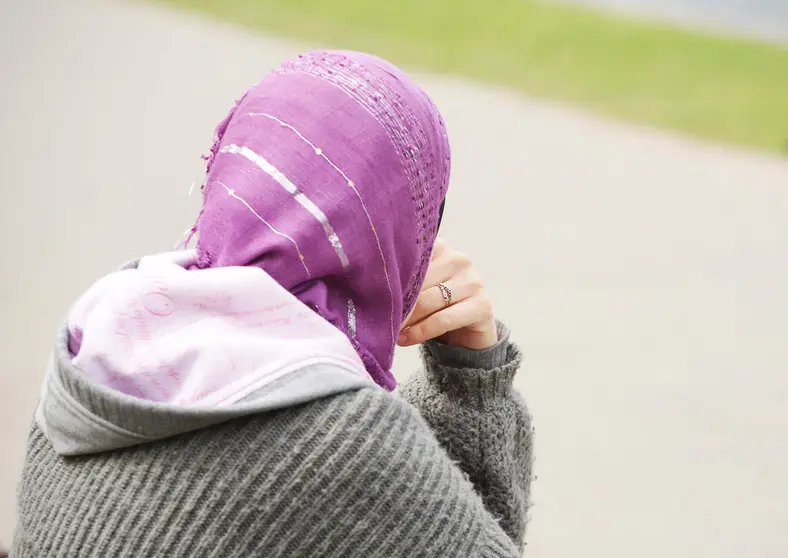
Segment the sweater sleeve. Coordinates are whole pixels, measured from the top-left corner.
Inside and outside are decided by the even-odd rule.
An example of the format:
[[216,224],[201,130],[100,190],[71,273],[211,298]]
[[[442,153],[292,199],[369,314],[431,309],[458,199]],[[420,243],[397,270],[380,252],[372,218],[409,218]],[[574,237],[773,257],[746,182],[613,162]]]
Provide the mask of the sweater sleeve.
[[531,418],[522,398],[513,388],[512,382],[523,357],[517,346],[509,341],[509,330],[499,323],[499,344],[481,351],[452,347],[435,342],[428,343],[423,349],[424,368],[408,380],[401,388],[400,394],[418,410],[450,457],[468,477],[489,512],[519,549],[523,546],[529,502],[533,457],[533,439]]

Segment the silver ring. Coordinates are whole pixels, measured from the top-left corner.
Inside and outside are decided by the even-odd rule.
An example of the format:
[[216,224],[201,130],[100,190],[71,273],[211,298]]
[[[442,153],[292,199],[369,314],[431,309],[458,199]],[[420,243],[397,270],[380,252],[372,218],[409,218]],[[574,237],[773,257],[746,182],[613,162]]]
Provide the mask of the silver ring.
[[452,293],[450,289],[446,285],[442,283],[438,283],[438,287],[441,292],[446,308],[452,304]]

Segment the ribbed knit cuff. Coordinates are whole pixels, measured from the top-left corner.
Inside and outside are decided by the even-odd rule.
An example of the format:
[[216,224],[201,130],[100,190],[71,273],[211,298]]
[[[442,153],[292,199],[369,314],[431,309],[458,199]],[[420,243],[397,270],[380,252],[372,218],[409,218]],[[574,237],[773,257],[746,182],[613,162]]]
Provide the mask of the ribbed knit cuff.
[[435,341],[424,344],[423,352],[426,373],[441,385],[441,390],[450,395],[463,396],[476,395],[484,397],[506,396],[511,390],[513,380],[522,359],[521,353],[518,347],[510,341],[510,332],[504,324],[498,322],[498,343],[489,349],[475,350],[451,346]]
[[439,365],[457,368],[468,368],[488,370],[493,370],[505,364],[509,342],[510,330],[502,323],[497,321],[497,331],[498,343],[486,349],[476,350],[453,346],[437,341],[430,341],[425,344],[426,349]]

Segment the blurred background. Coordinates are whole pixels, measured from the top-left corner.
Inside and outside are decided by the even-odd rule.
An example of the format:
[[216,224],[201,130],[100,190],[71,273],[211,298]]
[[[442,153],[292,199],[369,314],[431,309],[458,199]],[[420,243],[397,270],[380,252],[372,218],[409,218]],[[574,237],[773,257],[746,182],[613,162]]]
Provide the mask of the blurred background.
[[[500,317],[509,323],[528,356],[516,384],[530,403],[537,430],[537,473],[527,555],[543,557],[788,557],[788,133],[788,0],[577,0],[567,3],[520,0],[150,0],[0,0],[0,167],[2,171],[0,309],[0,442],[0,542],[10,542],[15,520],[15,485],[54,331],[73,300],[96,279],[132,257],[169,250],[195,219],[200,195],[188,193],[203,171],[199,156],[209,148],[214,127],[241,93],[284,59],[307,49],[326,46],[371,51],[406,67],[433,96],[447,122],[454,153],[453,177],[443,234],[470,254],[485,275]],[[415,353],[401,353],[395,369],[402,379],[418,364]]]

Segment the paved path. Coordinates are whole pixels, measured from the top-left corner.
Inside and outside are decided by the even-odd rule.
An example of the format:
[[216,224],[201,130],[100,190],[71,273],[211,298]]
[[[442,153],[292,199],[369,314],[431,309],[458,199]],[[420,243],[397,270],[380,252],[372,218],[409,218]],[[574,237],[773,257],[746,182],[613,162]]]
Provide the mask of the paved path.
[[562,0],[560,1],[610,9],[623,13],[690,27],[714,30],[783,43],[788,43],[788,0]]
[[[517,385],[527,395],[537,420],[538,447],[536,488],[529,557],[788,557],[788,243],[788,162],[700,145],[658,133],[601,121],[556,105],[527,101],[513,94],[436,78],[422,79],[443,110],[451,130],[456,164],[445,235],[472,254],[486,275],[501,316],[511,324],[529,357]],[[0,3],[0,162],[3,196],[0,208],[2,341],[0,504],[0,539],[8,540],[12,528],[14,484],[53,331],[70,301],[98,275],[135,255],[168,249],[193,218],[198,199],[185,197],[201,168],[198,157],[210,144],[211,131],[238,93],[299,48],[152,7],[85,0],[5,0]],[[414,353],[404,353],[398,369],[411,369]]]

